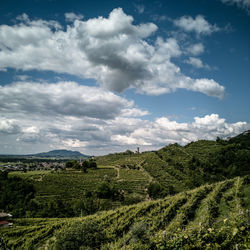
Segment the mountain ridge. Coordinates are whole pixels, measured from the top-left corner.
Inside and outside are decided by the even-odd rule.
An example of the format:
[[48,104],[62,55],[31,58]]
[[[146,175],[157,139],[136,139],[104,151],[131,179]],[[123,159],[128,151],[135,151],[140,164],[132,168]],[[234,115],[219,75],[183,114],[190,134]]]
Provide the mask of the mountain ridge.
[[63,149],[59,149],[57,150],[52,150],[47,152],[43,152],[34,154],[25,154],[19,155],[13,154],[0,154],[1,157],[25,157],[50,158],[88,158],[91,156],[83,154],[78,151],[75,151]]

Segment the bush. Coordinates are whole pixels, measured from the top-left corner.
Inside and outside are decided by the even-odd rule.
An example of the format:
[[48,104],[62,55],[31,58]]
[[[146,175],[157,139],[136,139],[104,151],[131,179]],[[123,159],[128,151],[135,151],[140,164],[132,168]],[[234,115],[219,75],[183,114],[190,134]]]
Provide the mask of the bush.
[[163,189],[161,185],[158,183],[150,183],[149,188],[148,186],[148,191],[147,191],[148,193],[151,198],[158,198],[162,197],[162,193]]
[[107,182],[103,182],[98,185],[96,190],[96,194],[98,198],[105,199],[120,200],[120,201],[124,199],[123,195],[117,187]]
[[130,237],[130,241],[131,243],[141,241],[143,243],[147,243],[149,240],[149,236],[150,236],[149,232],[149,228],[148,224],[142,221],[135,223],[131,228],[129,233],[131,238]]
[[100,247],[106,240],[106,236],[103,232],[103,230],[97,222],[90,220],[82,223],[78,222],[72,225],[72,227],[62,230],[57,236],[56,245],[56,249],[60,250],[79,249],[93,249],[100,248]]

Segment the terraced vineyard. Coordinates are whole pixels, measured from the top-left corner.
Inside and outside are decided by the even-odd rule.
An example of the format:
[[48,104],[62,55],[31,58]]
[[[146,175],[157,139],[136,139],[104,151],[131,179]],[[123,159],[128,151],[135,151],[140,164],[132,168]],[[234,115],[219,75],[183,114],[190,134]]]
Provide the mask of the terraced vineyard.
[[[109,183],[114,186],[123,193],[124,199],[120,200],[102,199],[100,200],[94,199],[96,206],[100,206],[94,210],[103,210],[107,208],[116,208],[122,205],[127,205],[136,203],[145,200],[147,194],[146,190],[151,178],[145,170],[116,168],[111,166],[102,167],[102,166],[97,169],[88,169],[87,173],[75,170],[69,170],[53,172],[49,171],[31,171],[26,173],[20,172],[12,172],[8,175],[11,177],[16,176],[26,180],[35,186],[35,202],[47,207],[50,202],[59,201],[69,208],[73,207],[76,202],[86,200],[86,193],[90,192],[94,193],[99,185],[104,182]],[[70,217],[75,215],[66,215]],[[57,216],[61,218],[66,216]],[[80,212],[76,215],[79,216]],[[43,217],[45,216],[39,215]]]
[[101,168],[103,169],[94,170],[90,169],[86,175],[80,171],[70,170],[57,172],[43,171],[31,171],[26,173],[20,172],[14,172],[10,173],[10,176],[16,176],[20,177],[29,181],[35,186],[36,192],[36,199],[43,201],[51,199],[59,198],[63,200],[67,200],[77,198],[81,198],[86,190],[93,191],[95,187],[94,183],[102,182],[104,175],[108,176],[111,180],[115,179],[116,175],[116,170],[109,168]]
[[[115,210],[111,210],[80,218],[54,219],[18,219],[14,220],[14,226],[9,229],[1,229],[0,233],[2,242],[7,247],[14,249],[79,249],[81,245],[87,247],[82,249],[92,249],[96,247],[103,249],[209,249],[250,249],[249,219],[247,211],[249,211],[249,177],[236,177],[236,178],[204,186],[172,196],[168,196],[163,199],[145,202],[129,206],[125,206]],[[99,242],[86,238],[84,234],[81,235],[87,225],[94,225],[99,227],[95,231],[95,237],[100,240]]]

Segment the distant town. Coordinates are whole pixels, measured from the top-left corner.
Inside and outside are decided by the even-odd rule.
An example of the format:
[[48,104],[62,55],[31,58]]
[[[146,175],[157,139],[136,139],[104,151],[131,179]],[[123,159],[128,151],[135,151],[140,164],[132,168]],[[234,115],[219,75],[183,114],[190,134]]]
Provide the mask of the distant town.
[[49,162],[26,163],[20,162],[14,162],[0,163],[0,171],[9,172],[16,171],[20,171],[27,172],[25,171],[44,170],[54,170],[54,171],[58,170],[62,170],[66,168],[66,162],[59,161],[51,162],[47,161]]

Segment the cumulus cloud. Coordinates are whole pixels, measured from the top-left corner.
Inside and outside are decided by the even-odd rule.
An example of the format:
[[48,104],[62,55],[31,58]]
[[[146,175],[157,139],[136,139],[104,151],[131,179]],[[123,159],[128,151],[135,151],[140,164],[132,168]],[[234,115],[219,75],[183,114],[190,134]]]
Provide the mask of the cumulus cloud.
[[83,19],[84,16],[80,14],[78,15],[72,12],[68,12],[70,13],[65,13],[65,18],[67,22],[74,22],[75,20],[79,20]]
[[217,26],[216,24],[212,25],[201,15],[198,15],[194,18],[190,16],[183,16],[178,19],[174,20],[174,24],[178,27],[182,29],[187,32],[195,32],[199,35],[209,35],[212,33],[220,30]]
[[[132,150],[138,146],[145,150],[155,149],[170,143],[179,143],[183,145],[191,141],[202,139],[214,139],[218,136],[223,137],[235,135],[250,128],[250,125],[245,122],[227,123],[225,119],[220,117],[216,114],[207,115],[203,117],[195,117],[193,122],[189,122],[181,123],[166,117],[159,117],[152,121],[141,116],[148,115],[148,111],[141,110],[131,101],[117,95],[109,91],[100,88],[83,86],[73,82],[43,83],[18,82],[10,85],[0,86],[0,111],[1,115],[0,124],[0,139],[2,144],[1,153],[4,153],[5,147],[9,153],[10,147],[13,153],[32,153],[47,150],[49,144],[51,149],[58,148],[62,148],[78,150],[90,154],[103,154],[111,152],[120,151],[130,148]],[[203,90],[208,85],[217,83],[206,83],[206,80],[202,79],[202,83],[193,86],[198,87],[203,84]]]
[[20,132],[20,127],[18,125],[16,120],[12,119],[0,118],[0,133],[5,134],[16,134]]
[[[63,30],[59,23],[54,21],[37,20],[32,21],[25,13],[17,19],[21,22],[13,26],[5,25],[0,25],[0,70],[4,70],[8,68],[20,69],[25,71],[30,70],[50,70],[59,73],[66,73],[84,78],[90,78],[94,79],[103,87],[112,91],[121,92],[129,88],[134,88],[139,92],[154,95],[173,92],[180,88],[191,90],[199,91],[207,95],[211,95],[215,97],[221,97],[224,93],[216,91],[224,91],[223,87],[211,79],[206,79],[208,83],[213,83],[203,88],[204,85],[197,86],[201,81],[185,76],[181,71],[179,67],[172,62],[172,58],[181,56],[182,52],[176,39],[172,38],[164,39],[159,37],[150,44],[147,38],[153,35],[158,28],[154,23],[145,23],[137,25],[133,25],[133,17],[125,14],[121,8],[117,8],[110,13],[108,18],[102,17],[94,18],[84,21],[76,19],[72,24],[67,26],[66,30]],[[208,34],[219,29],[214,25],[210,25],[202,16],[198,16],[194,19],[187,17],[183,17],[175,21],[178,24],[182,25],[184,19],[190,20],[186,23],[188,23],[187,31],[195,31],[200,34]],[[193,54],[201,53],[202,49],[200,45],[200,48],[193,49]]]
[[203,64],[202,60],[198,58],[193,57],[189,57],[189,59],[184,61],[186,62],[185,63],[189,64],[197,68],[204,68],[208,69],[210,68],[207,64]]
[[221,2],[227,4],[231,5],[235,4],[240,8],[245,9],[249,14],[250,12],[250,0],[221,0]]
[[60,148],[65,147],[69,149],[76,148],[83,151],[83,147],[95,147],[108,146],[110,141],[111,134],[116,131],[122,134],[122,130],[131,131],[140,119],[136,118],[149,113],[136,107],[134,103],[111,92],[100,88],[83,86],[73,82],[44,83],[26,82],[17,82],[9,85],[0,86],[0,111],[1,115],[0,124],[0,131],[1,141],[14,146],[19,147],[20,143],[23,145],[30,145],[29,151],[36,144],[38,148],[42,145],[49,145],[53,148],[59,147]]
[[113,136],[112,139],[122,144],[131,144],[145,146],[151,145],[149,146],[159,147],[169,143],[174,143],[176,142],[182,145],[184,145],[192,141],[203,139],[214,140],[218,136],[225,138],[228,136],[234,136],[250,128],[250,124],[245,123],[247,122],[227,123],[224,118],[220,118],[218,114],[212,114],[201,117],[195,117],[194,122],[190,123],[178,123],[178,122],[169,120],[167,117],[162,117],[157,119],[153,122],[149,122],[142,128],[138,128],[132,132],[122,136]]
[[202,43],[198,43],[194,44],[190,46],[187,48],[187,52],[191,53],[191,54],[196,56],[202,54],[204,51],[204,47]]
[[91,87],[80,85],[74,82],[60,82],[52,84],[46,83],[24,82],[17,82],[10,85],[0,86],[0,113],[21,113],[29,115],[32,114],[48,116],[63,116],[88,117],[100,119],[111,119],[121,114],[125,115],[127,114],[137,116],[145,115],[147,112],[134,107],[133,101],[129,101],[114,94],[112,92],[95,87]]
[[205,79],[197,79],[194,84],[190,87],[190,91],[191,90],[199,92],[205,93],[211,96],[216,96],[221,99],[224,97],[224,87],[219,85],[218,83],[213,80],[209,80],[204,78]]

